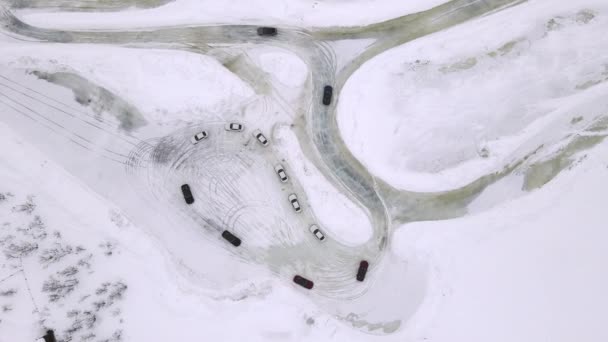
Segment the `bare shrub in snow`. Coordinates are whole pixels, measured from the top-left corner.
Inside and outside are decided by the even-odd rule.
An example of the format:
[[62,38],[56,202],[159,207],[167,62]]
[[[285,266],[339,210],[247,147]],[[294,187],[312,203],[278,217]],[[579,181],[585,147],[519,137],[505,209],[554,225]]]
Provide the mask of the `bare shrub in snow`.
[[73,248],[69,245],[63,245],[59,243],[55,243],[53,247],[46,249],[42,251],[39,257],[40,262],[46,266],[53,263],[57,262],[66,256],[73,253]]
[[95,293],[96,295],[100,295],[104,294],[108,292],[108,288],[110,287],[111,283],[109,282],[104,282],[100,287],[96,289]]
[[117,301],[122,299],[124,292],[128,289],[127,285],[119,281],[113,283],[107,282],[102,283],[100,287],[96,289],[95,294],[101,296],[108,295],[103,299],[99,300],[93,303],[96,309],[99,310],[104,307],[108,307],[113,305]]
[[78,273],[78,269],[76,267],[72,266],[71,266],[57,273],[60,275],[66,277],[71,277]]
[[70,278],[61,280],[54,277],[50,276],[48,280],[43,283],[42,292],[48,292],[49,301],[55,302],[73,292],[75,288],[79,283],[78,279],[74,278]]
[[22,232],[23,234],[31,237],[35,240],[43,240],[47,235],[46,228],[45,224],[41,220],[40,216],[36,215],[33,220],[33,221],[28,224],[27,228],[17,228],[17,230]]
[[93,302],[93,307],[94,307],[96,312],[100,311],[102,309],[107,306],[107,302],[103,300],[99,301]]
[[122,330],[118,330],[116,331],[115,331],[112,337],[111,342],[118,342],[122,341]]
[[128,220],[121,214],[117,211],[111,210],[110,213],[110,218],[113,223],[119,228],[123,228],[129,225],[130,224]]
[[10,297],[14,295],[18,292],[17,289],[13,288],[9,289],[0,291],[0,296],[3,297]]
[[112,288],[108,298],[112,303],[115,301],[122,299],[124,292],[128,289],[127,285],[121,282],[115,282],[112,286]]
[[84,328],[90,329],[94,327],[97,320],[97,316],[91,311],[87,311],[73,310],[68,317],[74,318],[72,326],[67,332],[72,333],[81,329]]
[[104,340],[99,340],[99,342],[119,342],[123,341],[122,334],[122,330],[118,329],[120,330],[117,330],[113,333],[111,338],[103,339]]
[[9,192],[5,192],[7,193],[0,193],[0,203],[6,201],[8,198],[13,197],[13,194]]
[[113,252],[116,247],[115,246],[112,242],[107,241],[105,242],[100,244],[99,246],[103,251],[104,249],[104,254],[107,256],[109,256],[113,255]]
[[5,235],[0,238],[0,246],[5,246],[12,242],[15,238],[15,236],[13,235]]
[[36,205],[33,200],[33,196],[29,195],[31,196],[28,196],[26,202],[23,204],[15,206],[12,208],[13,212],[24,212],[28,214],[30,214],[35,210],[36,206]]
[[91,333],[84,335],[80,337],[80,341],[89,341],[95,338],[96,335],[92,333]]
[[95,341],[104,342],[119,342],[123,341],[122,330],[118,329],[109,337],[104,337],[102,333],[96,328],[98,321],[112,318],[118,322],[118,324],[122,323],[122,319],[120,318],[121,310],[117,307],[109,311],[110,306],[115,306],[118,301],[123,298],[124,292],[128,289],[127,285],[120,281],[114,282],[103,282],[94,292],[94,294],[83,296],[79,301],[81,308],[71,310],[67,312],[68,323],[68,328],[64,331],[64,335],[62,341],[88,341],[94,336]]
[[30,255],[38,249],[38,244],[24,241],[17,243],[10,243],[3,251],[6,257],[10,259],[12,258],[16,259],[26,257]]

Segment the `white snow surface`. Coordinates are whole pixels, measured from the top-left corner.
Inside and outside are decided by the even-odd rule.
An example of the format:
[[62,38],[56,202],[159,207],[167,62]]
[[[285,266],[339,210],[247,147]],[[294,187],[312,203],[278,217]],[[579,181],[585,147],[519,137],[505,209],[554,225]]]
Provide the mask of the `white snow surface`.
[[374,173],[395,187],[416,191],[439,191],[461,187],[485,174],[498,171],[519,156],[515,151],[558,117],[556,111],[565,104],[557,101],[581,94],[592,84],[604,82],[608,74],[605,52],[608,48],[608,36],[598,33],[608,30],[607,2],[603,1],[561,2],[535,0],[436,34],[421,38],[386,52],[364,64],[348,81],[341,93],[338,108],[338,121],[344,139],[354,154]]
[[264,48],[254,50],[253,54],[257,56],[261,68],[266,72],[270,74],[279,82],[283,85],[289,87],[297,87],[302,85],[306,80],[308,76],[308,69],[305,63],[290,52],[280,49],[271,49]]
[[326,0],[315,1],[303,0],[291,0],[287,2],[258,0],[229,0],[220,2],[213,0],[177,0],[157,8],[107,13],[78,13],[64,12],[42,13],[30,10],[20,10],[20,17],[30,24],[39,27],[52,27],[68,29],[85,28],[122,28],[202,24],[227,23],[236,24],[240,23],[264,25],[297,25],[303,27],[353,26],[370,24],[429,9],[446,2],[446,0],[353,0],[346,1]]
[[[42,324],[64,332],[104,298],[103,283],[127,283],[124,295],[96,311],[96,339],[110,338],[119,330],[123,341],[400,341],[508,341],[605,342],[608,338],[605,319],[608,315],[607,231],[604,212],[608,181],[608,141],[576,155],[577,162],[537,191],[522,191],[525,175],[516,172],[486,188],[468,207],[468,215],[451,220],[409,223],[395,228],[380,266],[386,273],[372,268],[370,298],[388,298],[397,292],[408,297],[388,308],[392,312],[421,306],[393,335],[365,334],[338,320],[311,299],[314,295],[270,275],[263,267],[242,262],[201,238],[202,233],[168,225],[161,234],[134,223],[118,206],[137,198],[118,199],[97,192],[112,182],[112,174],[97,174],[95,168],[77,146],[58,152],[52,145],[66,142],[32,123],[31,132],[9,124],[19,121],[0,106],[0,248],[0,341],[31,341],[42,335]],[[608,4],[602,0],[565,1],[531,0],[521,5],[406,44],[365,63],[340,92],[338,121],[346,143],[371,172],[398,188],[419,191],[454,189],[501,168],[544,144],[541,160],[564,147],[564,135],[578,133],[574,118],[584,125],[608,110],[608,36]],[[180,52],[98,46],[1,42],[0,67],[78,73],[126,99],[153,124],[177,125],[176,121],[241,118],[254,123],[275,141],[291,175],[298,179],[322,229],[338,241],[359,245],[372,235],[366,213],[335,190],[303,154],[289,127],[280,125],[294,118],[308,72],[302,62],[282,50],[257,48],[248,55],[262,71],[272,75],[272,92],[281,94],[284,102],[277,104],[210,57]],[[201,23],[271,23],[308,26],[361,25],[432,7],[445,1],[295,1],[287,3],[235,0],[226,2],[179,0],[161,8],[113,13],[44,13],[20,10],[20,16],[32,25],[71,28],[113,28]],[[81,282],[60,304],[51,302],[42,284],[73,266]],[[40,217],[46,238],[35,238],[36,248],[29,257],[10,257],[12,249],[37,232],[36,216]],[[75,249],[65,258],[45,266],[40,257],[50,249],[68,244]],[[177,254],[201,261],[197,269],[186,269]],[[18,209],[30,196],[36,205],[32,213]],[[154,221],[160,213],[139,213]],[[72,98],[70,91],[63,91],[62,102]],[[70,170],[85,168],[78,179]],[[86,327],[75,334],[85,340]],[[356,322],[356,313],[343,312]],[[112,141],[107,146],[119,148],[119,142]],[[40,113],[46,107],[32,104]]]

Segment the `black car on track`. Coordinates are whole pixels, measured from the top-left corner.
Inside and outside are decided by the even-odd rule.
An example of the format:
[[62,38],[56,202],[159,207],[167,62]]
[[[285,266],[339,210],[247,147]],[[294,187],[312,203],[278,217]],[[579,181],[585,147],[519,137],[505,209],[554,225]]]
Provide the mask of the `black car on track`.
[[224,230],[222,233],[222,237],[236,247],[240,246],[241,242],[241,240],[237,237],[227,230]]
[[257,34],[260,36],[273,36],[277,35],[277,29],[273,27],[261,27],[257,28]]
[[365,278],[369,265],[368,261],[362,260],[360,263],[357,273],[356,278],[358,281],[362,282]]
[[295,283],[307,289],[312,289],[314,285],[315,284],[311,281],[301,276],[297,275],[293,278],[294,283]]
[[333,91],[333,87],[332,87],[328,85],[324,87],[323,94],[323,98],[322,103],[325,105],[330,105],[332,98]]
[[191,204],[195,201],[194,200],[192,193],[188,184],[183,184],[181,187],[182,192],[185,200],[187,204]]

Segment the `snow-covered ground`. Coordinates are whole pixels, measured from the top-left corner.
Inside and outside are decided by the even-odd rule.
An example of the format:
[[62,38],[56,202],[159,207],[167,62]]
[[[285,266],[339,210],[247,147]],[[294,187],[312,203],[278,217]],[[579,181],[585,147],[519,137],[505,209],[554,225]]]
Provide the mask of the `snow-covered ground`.
[[[564,127],[562,131],[547,133],[545,127],[566,115],[579,116],[569,112],[558,113],[559,109],[592,86],[608,80],[608,66],[605,53],[608,49],[608,37],[596,33],[608,30],[608,9],[606,1],[560,2],[538,0],[529,2],[478,20],[412,42],[388,51],[364,64],[347,82],[340,96],[338,119],[344,139],[356,157],[369,167],[372,172],[396,187],[416,191],[439,191],[461,187],[485,174],[501,170],[506,165],[535,149],[538,145],[518,150],[536,135],[567,134],[570,127]],[[587,120],[596,115],[595,111],[580,114]],[[600,110],[605,102],[599,102],[596,110]]]
[[[282,44],[213,44],[196,53],[171,50],[171,46],[126,46],[39,43],[0,37],[0,342],[32,341],[52,326],[62,341],[387,341],[606,341],[608,261],[603,197],[608,190],[608,96],[608,37],[608,4],[601,0],[566,1],[533,0],[402,45],[364,63],[335,98],[342,138],[371,173],[397,188],[425,192],[454,189],[515,163],[518,167],[473,198],[460,218],[375,227],[371,208],[362,208],[326,172],[299,134],[307,134],[304,121],[318,94],[311,95],[311,68],[305,54],[297,55]],[[179,0],[155,9],[106,13],[73,13],[20,10],[17,15],[33,26],[92,29],[220,23],[276,23],[290,27],[364,25],[433,7],[447,1],[405,1],[385,0],[264,2]],[[376,39],[338,41],[325,44],[338,70]],[[295,271],[316,280],[312,292],[290,282]],[[218,229],[229,229],[244,239],[237,249],[221,239]],[[360,259],[372,262],[365,283],[353,280]],[[197,201],[187,207],[178,188],[184,182],[190,183]],[[328,235],[324,242],[317,241],[307,229],[316,222]],[[291,180],[280,184],[272,167],[282,162]],[[265,148],[253,139],[252,129],[260,129],[272,142]],[[304,210],[296,214],[285,198],[295,191]],[[225,132],[225,121],[244,122],[244,133]],[[211,136],[197,145],[189,143],[192,133],[205,129]]]
[[416,335],[430,341],[603,341],[608,339],[608,329],[605,325],[605,318],[608,314],[608,274],[606,270],[606,245],[608,241],[603,199],[608,191],[608,143],[604,142],[585,154],[585,158],[574,168],[562,174],[541,189],[482,213],[447,221],[413,223],[400,228],[395,235],[394,247],[402,253],[416,253],[426,256],[435,268],[435,276],[428,305],[423,305],[417,319],[412,322]]

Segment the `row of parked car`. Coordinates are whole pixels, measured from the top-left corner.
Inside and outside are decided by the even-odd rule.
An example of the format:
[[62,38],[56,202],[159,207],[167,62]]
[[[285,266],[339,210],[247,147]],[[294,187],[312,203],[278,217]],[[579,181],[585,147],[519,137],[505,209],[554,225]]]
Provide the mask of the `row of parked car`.
[[[302,208],[297,197],[296,193],[292,193],[288,195],[288,200],[296,213],[302,212]],[[325,240],[325,236],[320,229],[316,224],[309,225],[309,230],[317,239],[321,241]],[[288,178],[284,168],[282,165],[279,164],[275,166],[275,171],[279,178],[282,183],[288,182]]]
[[[301,206],[296,195],[296,194],[291,193],[288,197],[288,199],[293,208],[296,213],[300,213],[302,211],[302,207]],[[313,224],[309,226],[309,230],[318,240],[322,241],[326,238],[320,229],[316,224]]]
[[[263,133],[258,129],[257,129],[252,132],[253,137],[263,146],[268,146],[269,142]],[[233,132],[239,132],[243,131],[244,127],[241,123],[231,122],[225,124],[225,130]],[[191,139],[191,144],[196,144],[205,139],[208,138],[209,135],[207,131],[203,130],[195,134]]]
[[[294,275],[293,282],[307,289],[312,289],[314,285],[314,282],[300,275]],[[326,85],[323,90],[322,103],[327,106],[331,104],[333,92],[333,86]],[[356,278],[359,281],[363,281],[365,278],[369,264],[366,260],[362,260],[357,271]],[[295,194],[291,194],[288,198],[293,207],[296,212],[301,212],[301,207],[299,203]],[[317,226],[313,224],[309,228],[311,232],[321,241],[325,238],[323,234]]]

